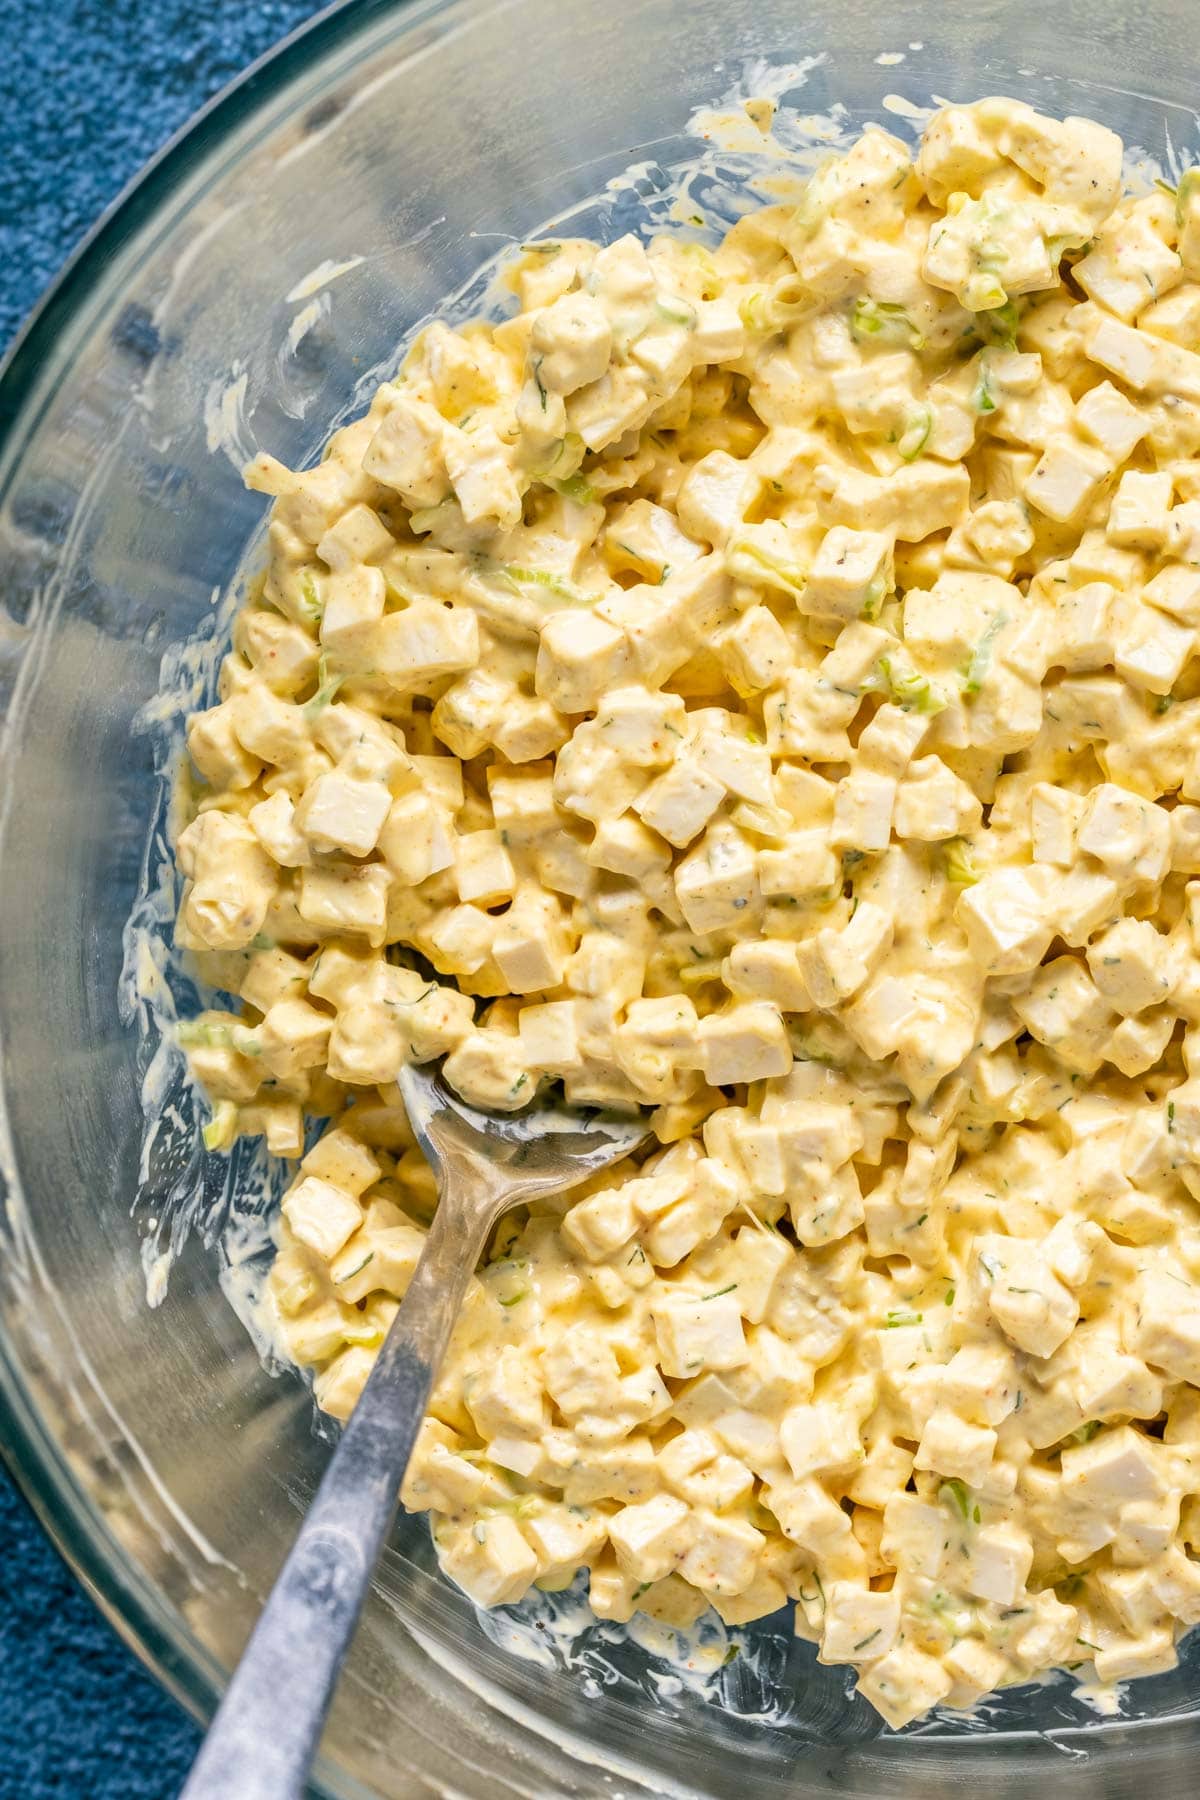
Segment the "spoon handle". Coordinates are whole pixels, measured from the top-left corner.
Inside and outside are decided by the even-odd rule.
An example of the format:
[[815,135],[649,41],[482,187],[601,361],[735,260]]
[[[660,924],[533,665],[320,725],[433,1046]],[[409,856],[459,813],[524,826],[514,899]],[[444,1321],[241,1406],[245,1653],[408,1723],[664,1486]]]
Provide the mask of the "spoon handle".
[[491,1221],[485,1209],[454,1203],[461,1184],[447,1180],[419,1263],[375,1365],[249,1641],[179,1799],[188,1800],[300,1800],[343,1658],[354,1632],[373,1571],[397,1508],[399,1491],[433,1382]]

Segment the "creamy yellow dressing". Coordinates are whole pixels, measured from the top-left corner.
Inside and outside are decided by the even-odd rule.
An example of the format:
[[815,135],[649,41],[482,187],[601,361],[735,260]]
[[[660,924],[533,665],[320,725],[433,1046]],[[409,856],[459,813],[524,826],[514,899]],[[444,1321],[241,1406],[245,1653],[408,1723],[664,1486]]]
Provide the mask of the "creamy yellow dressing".
[[368,411],[301,474],[260,455],[247,478],[275,498],[266,576],[238,620],[217,706],[193,717],[188,744],[200,781],[177,852],[186,881],[177,937],[243,1012],[206,1014],[180,1032],[214,1106],[209,1147],[260,1131],[276,1155],[301,1158],[305,1114],[334,1119],[288,1191],[271,1289],[284,1340],[330,1414],[348,1417],[419,1255],[435,1196],[394,1085],[405,1061],[437,1058],[467,1100],[514,1110],[552,1081],[575,1103],[650,1107],[659,1147],[575,1196],[506,1221],[472,1290],[407,1478],[405,1504],[430,1510],[442,1567],[482,1606],[567,1586],[583,1566],[602,1618],[742,1623],[783,1607],[894,1726],[1065,1664],[1104,1684],[1172,1667],[1177,1637],[1200,1617],[1200,1127],[1200,754],[1200,186],[1123,198],[1119,139],[997,98],[936,113],[917,154],[878,129],[818,170],[799,202],[761,207],[712,250],[680,240],[535,243],[511,267],[515,312],[500,325],[430,326]]

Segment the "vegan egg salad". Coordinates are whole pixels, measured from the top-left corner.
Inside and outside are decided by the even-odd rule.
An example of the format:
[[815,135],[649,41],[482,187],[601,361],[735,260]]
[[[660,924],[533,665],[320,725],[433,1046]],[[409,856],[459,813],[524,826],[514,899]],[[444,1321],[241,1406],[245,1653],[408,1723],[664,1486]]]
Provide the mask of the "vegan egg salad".
[[[238,618],[216,705],[194,717],[178,940],[241,1011],[209,1011],[180,1032],[214,1107],[210,1148],[249,1132],[298,1160],[269,1287],[282,1339],[330,1415],[348,1417],[419,1256],[435,1195],[395,1085],[404,1062],[438,1058],[457,1093],[485,1109],[519,1109],[547,1082],[583,1106],[649,1108],[655,1147],[559,1204],[534,1204],[504,1221],[473,1286],[407,1476],[404,1504],[429,1511],[443,1569],[488,1608],[589,1575],[595,1614],[687,1625],[709,1607],[735,1626],[794,1603],[796,1624],[894,1726],[1066,1665],[1106,1684],[1171,1668],[1200,1599],[1200,815],[1200,183],[1125,195],[1120,140],[1100,125],[993,98],[936,114],[917,153],[877,128],[815,174],[800,203],[763,205],[712,250],[681,238],[528,244],[510,267],[511,317],[421,333],[398,375],[304,473],[257,456],[248,479],[274,499],[267,567]],[[304,1156],[304,1116],[333,1121]]]

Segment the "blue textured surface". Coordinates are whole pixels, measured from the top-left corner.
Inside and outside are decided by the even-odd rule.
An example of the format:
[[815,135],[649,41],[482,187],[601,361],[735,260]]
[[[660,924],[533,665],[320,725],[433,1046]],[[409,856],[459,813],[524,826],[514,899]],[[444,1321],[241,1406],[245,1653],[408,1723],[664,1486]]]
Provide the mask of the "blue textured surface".
[[[75,244],[153,152],[205,101],[255,58],[319,8],[310,0],[30,0],[0,1],[0,353]],[[176,1793],[197,1744],[196,1730],[141,1669],[73,1581],[0,1470],[0,1800],[163,1800]]]

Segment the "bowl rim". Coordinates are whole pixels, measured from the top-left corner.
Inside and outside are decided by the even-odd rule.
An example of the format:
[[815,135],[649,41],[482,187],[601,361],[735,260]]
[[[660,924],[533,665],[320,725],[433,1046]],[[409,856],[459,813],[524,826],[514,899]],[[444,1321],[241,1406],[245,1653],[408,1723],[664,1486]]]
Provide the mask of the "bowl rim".
[[[36,394],[43,362],[111,261],[167,203],[220,140],[276,97],[302,72],[381,22],[413,14],[428,17],[453,9],[457,0],[329,0],[250,62],[192,113],[121,187],[71,249],[0,354],[0,493],[20,443],[27,405]],[[206,1729],[223,1695],[228,1675],[124,1551],[101,1509],[74,1473],[38,1407],[25,1372],[0,1331],[0,1463],[65,1567],[119,1639],[192,1720]],[[318,1800],[373,1800],[373,1792],[319,1753],[308,1790]],[[1122,1733],[1163,1735],[1189,1721],[1167,1714],[1158,1718],[1112,1721]],[[1106,1720],[1054,1731],[1051,1744],[1102,1740]],[[989,1735],[990,1744],[1038,1743],[1044,1734],[1022,1730]],[[0,1197],[7,1175],[13,1188],[10,1203],[24,1212],[19,1174],[0,1165]],[[0,1081],[0,1149],[8,1129]],[[938,1738],[914,1736],[905,1740],[912,1747],[934,1746]],[[0,705],[0,753],[4,748],[6,709]],[[409,1800],[421,1800],[435,1790],[424,1787]]]
[[[334,0],[295,26],[224,85],[171,134],[109,202],[71,251],[21,323],[0,359],[0,473],[8,469],[14,449],[19,455],[22,422],[46,355],[75,314],[79,298],[95,288],[109,262],[176,192],[214,144],[285,88],[295,76],[366,29],[372,21],[418,9],[420,0]],[[97,1505],[73,1473],[39,1411],[24,1372],[0,1336],[0,1462],[55,1551],[106,1622],[162,1688],[202,1727],[211,1721],[225,1681],[219,1667],[123,1553]],[[326,1800],[356,1800],[367,1791],[321,1756],[313,1768],[313,1791]],[[18,1177],[13,1183],[15,1206],[23,1208]],[[425,0],[430,10],[439,10],[448,0]]]

